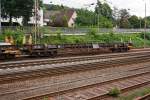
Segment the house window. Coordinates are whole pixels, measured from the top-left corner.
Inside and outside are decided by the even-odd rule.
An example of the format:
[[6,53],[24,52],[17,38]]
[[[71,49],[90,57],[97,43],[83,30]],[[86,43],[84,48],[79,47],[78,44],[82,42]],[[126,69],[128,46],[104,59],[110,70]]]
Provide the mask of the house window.
[[71,25],[73,28],[74,24],[74,23],[72,23]]

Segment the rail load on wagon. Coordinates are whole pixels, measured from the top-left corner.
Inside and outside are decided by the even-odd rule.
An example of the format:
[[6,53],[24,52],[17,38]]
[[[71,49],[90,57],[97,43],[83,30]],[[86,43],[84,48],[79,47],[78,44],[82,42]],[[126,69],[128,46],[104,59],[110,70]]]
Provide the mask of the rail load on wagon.
[[20,51],[16,45],[11,45],[10,43],[6,43],[2,42],[4,43],[1,42],[0,45],[0,59],[6,59],[15,58],[18,54],[19,56],[21,52]]
[[85,54],[99,54],[105,52],[126,52],[131,49],[132,45],[131,43],[93,43],[75,44],[46,44],[24,45],[20,46],[14,45],[12,45],[8,43],[1,43],[0,48],[0,59],[3,59],[14,58],[19,55],[20,56],[26,55],[34,57],[54,57],[58,55],[68,55]]
[[39,57],[37,56],[41,57],[44,56],[45,57],[52,56],[56,56],[57,54],[57,45],[52,45],[40,44],[36,44],[34,45],[23,45],[21,49],[20,49],[23,55],[24,54],[29,55],[35,57]]

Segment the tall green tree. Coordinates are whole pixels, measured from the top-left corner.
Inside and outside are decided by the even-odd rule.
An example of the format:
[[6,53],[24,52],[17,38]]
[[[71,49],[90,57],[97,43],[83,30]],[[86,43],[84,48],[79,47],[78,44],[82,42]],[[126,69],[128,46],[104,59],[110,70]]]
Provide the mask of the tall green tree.
[[129,20],[128,20],[130,16],[129,12],[125,9],[122,9],[118,12],[120,13],[119,26],[121,28],[130,28],[130,24]]
[[113,24],[116,28],[118,26],[118,22],[120,18],[120,16],[119,9],[116,7],[114,7],[113,10]]
[[97,25],[97,17],[96,13],[92,12],[93,11],[89,11],[86,9],[78,9],[76,10],[78,17],[77,15],[76,24],[79,26],[93,26]]
[[140,24],[140,28],[144,28],[145,24],[145,18],[143,18],[139,17]]
[[28,25],[28,21],[31,19],[29,18],[33,16],[34,2],[34,0],[16,0],[16,1],[18,5],[16,8],[21,10],[18,10],[18,11],[20,15],[18,16],[23,17],[23,24],[24,26]]
[[63,5],[59,5],[49,4],[45,4],[43,5],[45,10],[51,11],[55,11],[64,9],[68,9],[70,8]]
[[12,18],[18,18],[20,15],[18,11],[20,10],[16,7],[18,7],[17,1],[16,3],[16,0],[4,0],[1,2],[2,12],[2,17],[5,18],[9,18],[9,24],[12,25]]
[[122,9],[119,11],[121,19],[125,18],[126,19],[130,17],[130,15],[128,11],[126,10],[128,9]]
[[97,4],[95,8],[95,12],[98,14],[101,14],[102,10],[102,3],[98,0],[97,0]]
[[112,19],[113,13],[112,15],[112,10],[108,4],[106,3],[105,2],[102,6],[102,10],[101,15],[108,19]]
[[[27,25],[27,23],[30,19],[31,16],[33,16],[34,12],[33,13],[34,5],[35,0],[2,0],[4,1],[0,3],[2,3],[2,17],[5,18],[9,18],[9,22],[11,26],[12,24],[12,18],[16,18],[23,17],[23,24],[26,25]],[[42,0],[39,0],[39,5],[42,6]]]
[[112,9],[111,8],[106,2],[102,4],[99,0],[97,0],[97,5],[95,9],[95,12],[101,16],[102,16],[108,19],[112,19],[113,17]]
[[[150,28],[150,16],[146,17],[146,27],[149,28]],[[143,20],[145,24],[145,17]]]
[[100,0],[97,0],[97,4],[95,8],[95,12],[97,15],[97,19],[100,19],[96,21],[99,21],[99,27],[104,28],[112,28],[113,26],[113,21],[112,23],[113,19],[113,11],[109,5],[107,4],[109,3],[104,2],[106,3],[101,3]]
[[113,22],[107,18],[102,16],[101,15],[99,22],[100,20],[99,24],[100,22],[99,27],[102,28],[112,28],[113,26]]
[[130,27],[133,28],[140,28],[140,22],[139,18],[135,15],[132,16],[128,19],[130,23]]

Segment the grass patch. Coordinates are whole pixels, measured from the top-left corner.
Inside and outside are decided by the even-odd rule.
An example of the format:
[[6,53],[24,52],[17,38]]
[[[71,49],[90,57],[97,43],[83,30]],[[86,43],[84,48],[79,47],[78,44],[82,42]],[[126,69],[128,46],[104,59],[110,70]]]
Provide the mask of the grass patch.
[[49,96],[48,98],[47,96],[42,99],[43,100],[49,100]]
[[119,100],[134,100],[135,98],[143,96],[150,93],[150,88],[145,88],[139,91],[135,91],[137,92],[131,94],[127,96],[123,96],[119,97]]
[[[132,41],[133,44],[135,48],[142,48],[144,44],[144,42],[146,43],[146,47],[150,47],[150,33],[146,33],[146,39],[143,38],[143,33],[131,34],[117,34],[112,32],[108,33],[97,33],[97,30],[95,29],[88,30],[90,31],[85,35],[78,36],[74,35],[67,35],[69,36],[64,35],[61,31],[57,30],[57,31],[52,33],[50,30],[43,29],[42,32],[44,34],[48,34],[48,36],[39,37],[37,43],[46,44],[58,44],[73,43],[71,44],[78,43],[108,43],[123,42],[127,42]],[[1,35],[0,36],[0,41],[4,41],[4,37],[7,36],[12,36],[14,38],[15,42],[15,44],[21,44],[23,39],[24,33],[25,33],[24,30],[7,30]]]
[[104,33],[106,34],[103,33],[99,34],[95,34],[94,31],[89,32],[91,33],[87,33],[87,35],[76,36],[72,35],[66,36],[62,34],[59,33],[58,35],[46,36],[45,37],[41,39],[41,43],[54,44],[72,43],[106,43],[121,42],[130,42],[130,40],[131,40],[135,48],[142,48],[144,44],[144,42],[146,43],[146,47],[150,47],[150,40],[146,39],[145,41],[142,37],[141,39],[141,34],[122,34],[106,33],[108,34]]
[[108,94],[110,96],[114,97],[118,97],[121,93],[121,92],[118,88],[114,88],[110,90]]

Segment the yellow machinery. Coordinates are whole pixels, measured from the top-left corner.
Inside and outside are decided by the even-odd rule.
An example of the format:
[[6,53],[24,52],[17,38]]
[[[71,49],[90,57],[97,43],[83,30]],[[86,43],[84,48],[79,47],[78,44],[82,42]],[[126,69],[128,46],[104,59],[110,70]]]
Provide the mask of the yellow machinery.
[[14,44],[14,40],[12,36],[6,36],[5,39],[5,43],[10,43],[12,46]]
[[24,36],[23,39],[23,44],[26,45],[24,44],[31,45],[32,45],[32,36],[30,35],[26,35],[28,36]]

